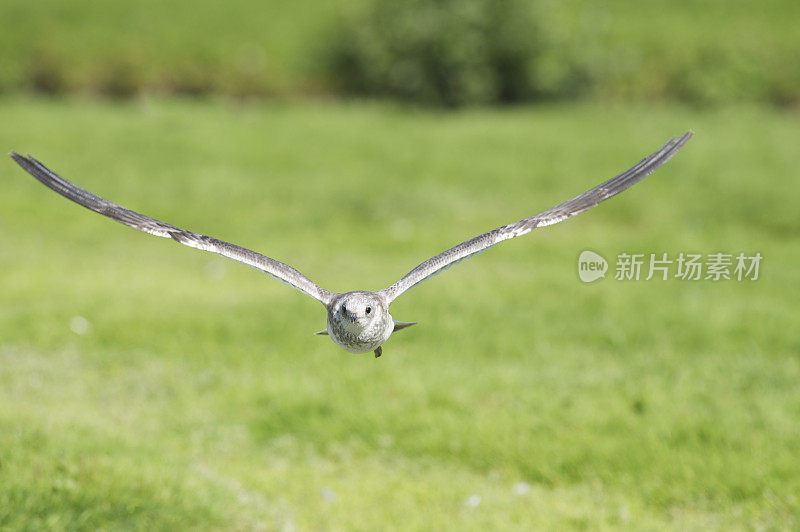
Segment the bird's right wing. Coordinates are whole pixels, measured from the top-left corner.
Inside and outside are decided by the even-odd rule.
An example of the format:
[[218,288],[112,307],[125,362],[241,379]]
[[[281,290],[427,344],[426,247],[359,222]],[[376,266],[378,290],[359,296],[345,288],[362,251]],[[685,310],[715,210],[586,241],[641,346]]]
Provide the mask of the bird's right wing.
[[31,156],[26,157],[13,152],[9,155],[25,170],[42,183],[56,192],[76,203],[125,225],[156,236],[170,238],[187,246],[216,253],[255,268],[327,305],[333,294],[317,285],[297,270],[283,263],[245,248],[207,236],[191,232],[132,211],[89,192],[64,179]]
[[567,201],[531,217],[500,227],[466,241],[420,264],[398,281],[381,292],[389,303],[406,291],[456,263],[483,251],[505,240],[526,234],[535,228],[554,224],[581,213],[618,194],[635,184],[664,164],[690,139],[693,133],[690,131],[679,137],[671,139],[655,152],[628,170],[605,182]]

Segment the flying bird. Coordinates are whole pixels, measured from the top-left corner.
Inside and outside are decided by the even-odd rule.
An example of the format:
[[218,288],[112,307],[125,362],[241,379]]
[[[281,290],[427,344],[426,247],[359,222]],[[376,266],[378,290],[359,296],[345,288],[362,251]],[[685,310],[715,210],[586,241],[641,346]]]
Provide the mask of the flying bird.
[[323,289],[293,267],[243,247],[183,229],[143,215],[93,194],[63,178],[29,155],[25,157],[15,152],[9,154],[21,167],[46,186],[76,203],[128,226],[153,235],[169,238],[187,246],[216,253],[255,268],[321,302],[327,310],[327,328],[314,334],[329,335],[337,345],[353,353],[373,352],[376,358],[382,355],[382,346],[393,333],[416,323],[395,321],[389,312],[390,304],[406,291],[456,263],[483,251],[503,241],[529,233],[533,229],[554,224],[581,213],[620,193],[638,182],[668,161],[693,136],[691,131],[670,140],[655,152],[621,174],[571,199],[540,213],[495,229],[465,241],[421,263],[389,287],[376,291],[353,291],[345,293],[336,293]]

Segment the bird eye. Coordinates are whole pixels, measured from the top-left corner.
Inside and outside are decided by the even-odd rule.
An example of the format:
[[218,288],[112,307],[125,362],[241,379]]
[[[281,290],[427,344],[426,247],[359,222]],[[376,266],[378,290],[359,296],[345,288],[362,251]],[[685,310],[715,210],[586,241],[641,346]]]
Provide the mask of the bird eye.
[[346,313],[347,310],[344,304],[341,307],[341,309],[342,313]]
[[366,314],[369,314],[371,311],[371,307],[366,307],[366,311],[365,309]]

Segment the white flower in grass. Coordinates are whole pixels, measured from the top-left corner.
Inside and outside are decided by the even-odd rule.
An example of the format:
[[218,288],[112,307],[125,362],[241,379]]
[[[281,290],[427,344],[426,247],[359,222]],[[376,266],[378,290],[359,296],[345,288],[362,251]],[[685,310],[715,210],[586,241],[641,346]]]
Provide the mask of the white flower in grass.
[[337,496],[334,490],[328,487],[323,487],[321,491],[321,495],[323,499],[327,502],[331,503],[336,502]]
[[473,494],[468,497],[465,503],[468,507],[472,508],[476,508],[480,505],[482,501],[482,497],[481,496],[477,494]]
[[515,484],[514,489],[515,494],[520,496],[525,495],[529,493],[531,489],[530,485],[527,482],[521,481]]
[[81,316],[75,316],[71,318],[69,325],[70,329],[76,334],[81,336],[86,334],[89,331],[91,323],[85,318]]

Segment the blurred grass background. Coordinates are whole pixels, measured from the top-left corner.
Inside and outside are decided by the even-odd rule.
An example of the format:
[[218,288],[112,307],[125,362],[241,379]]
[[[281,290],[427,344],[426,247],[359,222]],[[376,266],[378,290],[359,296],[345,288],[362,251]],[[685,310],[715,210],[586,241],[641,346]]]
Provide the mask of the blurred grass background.
[[[692,128],[698,134],[667,166],[619,198],[571,221],[510,241],[418,287],[392,305],[393,316],[421,324],[390,339],[380,360],[348,354],[312,332],[325,326],[320,305],[245,267],[124,228],[50,193],[7,161],[0,184],[0,525],[8,529],[521,529],[792,529],[798,527],[800,480],[795,461],[800,439],[798,307],[798,119],[792,82],[787,97],[776,98],[771,79],[791,80],[797,69],[790,2],[765,2],[756,13],[745,3],[587,3],[542,4],[553,39],[546,56],[558,66],[598,68],[581,91],[555,90],[538,104],[446,110],[349,97],[326,78],[320,62],[338,25],[368,13],[367,2],[228,4],[41,2],[31,5],[9,0],[0,5],[2,79],[0,144],[33,154],[82,186],[148,215],[240,244],[289,262],[330,290],[381,289],[430,256],[465,238],[549,207],[626,168],[671,136]],[[586,248],[612,260],[620,253],[759,252],[765,257],[758,282],[602,281],[585,286],[576,278],[576,258]],[[691,80],[692,91],[674,92],[666,79]]]
[[[697,105],[755,101],[784,106],[800,102],[800,33],[796,29],[800,4],[787,0],[765,0],[755,9],[750,1],[736,0],[611,2],[528,0],[416,0],[400,3],[383,0],[355,0],[272,2],[255,3],[250,0],[175,2],[140,0],[124,2],[6,0],[0,4],[0,38],[0,92],[36,90],[47,93],[80,93],[128,96],[144,92],[270,97],[349,94],[360,85],[341,77],[342,56],[353,55],[346,40],[354,35],[360,53],[374,62],[382,43],[413,57],[411,46],[433,45],[425,60],[455,46],[456,60],[475,68],[466,57],[478,54],[473,39],[478,22],[469,13],[480,9],[499,16],[487,24],[498,29],[495,41],[511,36],[517,47],[530,44],[536,48],[522,77],[531,76],[531,90],[518,96],[524,100],[590,97],[605,99],[676,100]],[[401,57],[393,56],[392,72],[410,82]],[[393,12],[388,21],[374,14],[373,6]],[[445,23],[434,15],[438,9],[447,13]],[[404,23],[400,37],[393,39],[394,30]],[[528,25],[519,24],[521,18],[532,19]]]

